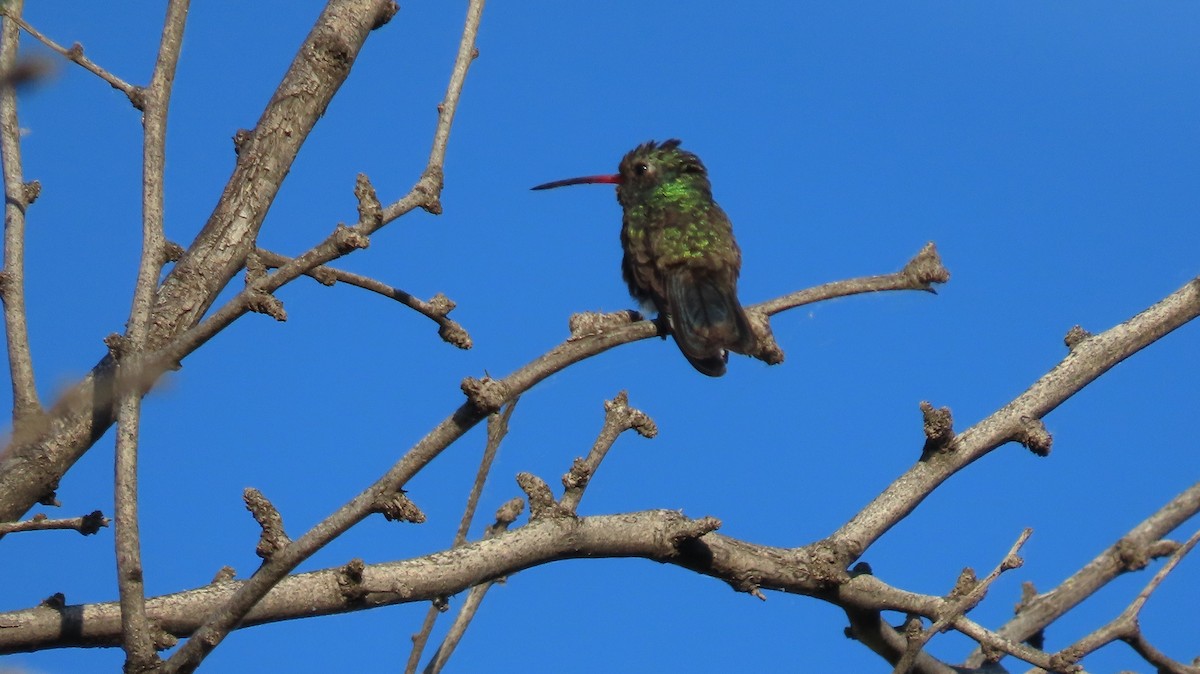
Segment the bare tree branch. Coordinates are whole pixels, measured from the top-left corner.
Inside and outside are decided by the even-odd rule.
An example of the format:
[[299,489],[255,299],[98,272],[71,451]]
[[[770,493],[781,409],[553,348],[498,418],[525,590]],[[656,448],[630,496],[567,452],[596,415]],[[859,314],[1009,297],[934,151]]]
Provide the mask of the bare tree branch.
[[167,113],[189,5],[188,0],[172,0],[168,5],[159,51],[149,87],[140,93],[144,130],[143,153],[143,232],[142,249],[123,352],[117,359],[119,388],[115,464],[116,561],[127,674],[155,671],[159,663],[154,635],[146,613],[138,511],[138,444],[141,410],[141,388],[138,381],[141,354],[149,337],[151,312],[160,273],[166,260],[163,230],[163,175],[165,156]]
[[[1055,589],[1022,602],[1016,616],[996,632],[1000,635],[1014,641],[1025,641],[1075,607],[1113,579],[1129,571],[1143,569],[1152,556],[1172,554],[1178,549],[1178,544],[1172,544],[1166,549],[1151,549],[1154,544],[1200,511],[1200,481],[1179,494],[1077,572],[1065,580]],[[977,666],[983,662],[983,653],[977,649],[966,660],[967,666]]]
[[[303,273],[326,285],[341,282],[368,290],[400,302],[429,318],[439,325],[439,335],[447,342],[462,349],[471,349],[472,341],[466,330],[459,324],[447,316],[456,307],[455,303],[440,292],[428,301],[423,301],[402,290],[365,276],[325,266],[319,265]],[[255,251],[267,268],[279,268],[289,263],[291,258],[260,248]]]
[[[935,488],[952,475],[1003,444],[1028,438],[1030,421],[1040,419],[1112,367],[1200,314],[1200,278],[1190,281],[1174,293],[1125,322],[1106,331],[1080,341],[1063,360],[1018,397],[993,414],[955,437],[952,443],[953,450],[922,458],[831,537],[831,544],[838,546],[837,554],[849,565],[876,540],[915,509]],[[1047,435],[1039,440],[1039,449],[1049,452],[1049,439]]]
[[[25,249],[25,223],[26,209],[37,198],[40,187],[37,182],[25,183],[23,173],[15,88],[3,85],[0,89],[0,141],[5,197],[5,216],[3,269],[0,273],[0,298],[3,302],[4,317],[13,397],[13,420],[14,434],[27,423],[40,417],[42,410],[36,387],[26,318],[24,257]],[[5,18],[0,36],[0,72],[8,72],[17,65],[19,37],[18,23],[24,0],[15,0],[4,7]]]
[[657,434],[658,430],[652,419],[644,413],[629,406],[627,392],[622,391],[613,399],[605,402],[606,415],[602,429],[587,457],[576,459],[571,469],[562,478],[564,494],[559,504],[569,512],[576,513],[584,492],[591,479],[619,435],[627,430],[634,429],[644,438],[654,438]]
[[77,64],[102,79],[116,89],[124,93],[134,106],[140,108],[141,104],[140,89],[126,82],[98,65],[85,56],[82,45],[76,43],[69,49],[63,47],[46,36],[19,17],[19,6],[15,11],[12,6],[18,3],[11,3],[1,11],[31,36],[68,60]]
[[[434,674],[441,671],[465,633],[467,628],[477,612],[485,595],[492,586],[501,579],[491,579],[470,588],[467,595],[439,647],[425,669],[426,674]],[[504,532],[513,523],[523,507],[523,501],[519,498],[515,498],[503,505],[496,513],[496,520],[485,533],[484,539],[490,539]]]
[[[475,480],[469,493],[466,506],[453,542],[452,547],[459,547],[465,543],[481,495],[501,442],[508,432],[508,424],[518,400],[514,399],[501,411],[488,416],[487,439]],[[434,626],[437,616],[446,610],[445,601],[435,601],[430,606],[420,631],[412,637],[413,645],[405,669],[406,673],[411,674],[416,671],[423,651]]]
[[[300,49],[255,128],[240,147],[239,161],[211,217],[184,256],[180,258],[160,287],[151,323],[150,346],[158,349],[198,321],[241,266],[250,251],[268,209],[305,139],[346,77],[370,31],[388,21],[397,10],[394,0],[330,0]],[[114,421],[116,400],[113,360],[105,356],[84,379],[67,392],[49,412],[54,422],[41,425],[36,432],[16,433],[0,456],[0,521],[16,520],[35,503],[51,497],[58,480]],[[155,379],[147,376],[141,383],[148,388]]]
[[[639,322],[584,337],[575,336],[502,380],[469,378],[462,383],[468,401],[431,431],[371,486],[284,549],[260,569],[211,620],[209,624],[188,641],[204,645],[184,646],[171,657],[179,663],[199,663],[191,658],[200,657],[218,643],[264,595],[302,561],[355,524],[377,510],[376,503],[401,488],[433,459],[485,417],[552,374],[574,363],[618,345],[656,335],[659,328],[655,321]],[[852,280],[848,282],[828,284],[806,297],[813,299],[836,295],[843,286],[848,294],[864,292],[862,285]],[[907,279],[902,271],[895,275],[897,289],[924,286],[923,282]],[[184,665],[168,663],[169,668]]]
[[[193,670],[264,595],[275,584],[316,549],[366,515],[382,496],[397,489],[408,480],[406,476],[403,480],[387,479],[378,482],[325,522],[340,520],[329,532],[314,529],[280,552],[278,556],[265,564],[231,601],[209,617],[203,629],[180,648],[166,663],[166,672],[188,672]],[[469,65],[477,55],[475,42],[482,13],[483,0],[471,0],[459,50],[444,100],[440,107],[429,164],[411,193],[412,199],[402,199],[396,209],[386,209],[377,217],[370,206],[363,206],[359,212],[364,236],[418,204],[433,212],[440,212],[443,164],[450,129]],[[289,280],[327,260],[319,260],[315,254],[306,253],[278,270],[271,276]],[[241,257],[229,261],[239,263],[251,249],[245,237],[234,237],[239,246],[246,245]],[[363,188],[360,180],[360,201],[374,202],[373,190]],[[377,21],[385,15],[378,7],[375,12],[359,14],[357,18],[369,15]],[[171,276],[167,278],[160,297],[169,297]],[[388,19],[397,9],[394,3],[388,3]],[[176,265],[176,272],[189,261],[187,255]],[[339,247],[336,238],[330,237],[330,246],[336,251]],[[322,16],[334,14],[334,0]],[[210,288],[206,296],[211,301],[217,288]],[[342,253],[348,243],[358,246],[353,240],[341,243]],[[363,27],[368,30],[376,26],[375,22]],[[305,134],[295,134],[301,143]],[[260,220],[250,229],[256,232]],[[243,157],[248,149],[242,148]]]
[[[410,560],[365,566],[353,592],[346,591],[342,567],[294,575],[277,584],[246,616],[239,628],[296,617],[302,603],[304,615],[325,615],[372,607],[424,601],[455,594],[487,580],[504,577],[526,568],[558,559],[581,557],[644,557],[667,562],[678,559],[681,544],[713,530],[719,524],[711,518],[689,519],[672,510],[581,518],[548,518],[461,547]],[[119,606],[114,603],[65,606],[55,611],[42,607],[0,614],[0,654],[67,646],[118,646],[120,642]],[[226,581],[184,592],[152,598],[146,603],[151,618],[170,633],[180,637],[197,634],[203,627],[203,618],[227,603],[251,581]],[[744,543],[753,551],[760,547]]]
[[1185,556],[1200,542],[1200,531],[1198,531],[1173,553],[1163,568],[1159,569],[1129,605],[1113,620],[1065,649],[1059,654],[1064,660],[1077,661],[1088,654],[1118,639],[1129,642],[1161,672],[1169,672],[1173,674],[1196,674],[1200,668],[1184,666],[1171,660],[1153,648],[1145,641],[1139,623],[1140,612],[1148,599]]
[[974,573],[971,569],[965,569],[954,589],[947,598],[950,603],[949,610],[934,621],[929,628],[922,630],[918,621],[916,634],[910,636],[902,657],[895,663],[894,674],[906,674],[912,670],[926,643],[935,635],[943,631],[959,618],[964,616],[982,601],[992,583],[1004,572],[1021,566],[1022,562],[1017,554],[1033,531],[1026,527],[1000,563],[983,580],[976,580]]
[[65,529],[74,530],[85,536],[97,533],[101,527],[109,527],[110,520],[104,516],[101,511],[97,510],[87,515],[73,518],[57,519],[50,519],[44,514],[38,514],[28,520],[17,522],[6,522],[0,523],[0,535],[11,533],[27,531],[52,530]]

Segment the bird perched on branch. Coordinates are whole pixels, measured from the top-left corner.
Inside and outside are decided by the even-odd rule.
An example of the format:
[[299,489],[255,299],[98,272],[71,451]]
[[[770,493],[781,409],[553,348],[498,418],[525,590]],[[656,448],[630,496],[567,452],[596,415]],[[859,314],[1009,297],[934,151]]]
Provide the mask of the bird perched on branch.
[[741,258],[729,218],[713,199],[706,169],[698,156],[680,148],[680,140],[671,139],[659,144],[652,141],[640,145],[625,155],[616,174],[579,177],[542,184],[531,189],[539,190],[586,183],[616,184],[616,197],[624,212],[621,239],[624,252],[622,271],[632,297],[666,317],[675,341],[689,362],[700,372],[713,377],[724,375],[729,351],[746,354],[755,351],[757,341],[736,295]]

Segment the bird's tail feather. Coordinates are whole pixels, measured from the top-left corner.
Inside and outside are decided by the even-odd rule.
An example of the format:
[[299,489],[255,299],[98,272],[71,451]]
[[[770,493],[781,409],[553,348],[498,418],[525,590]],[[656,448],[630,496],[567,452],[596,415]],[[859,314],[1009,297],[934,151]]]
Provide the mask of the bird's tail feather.
[[754,349],[756,340],[736,295],[736,286],[731,283],[722,283],[711,276],[697,276],[683,269],[666,278],[666,290],[673,335],[683,354],[698,371],[710,376],[720,376],[724,373],[729,351],[748,353]]

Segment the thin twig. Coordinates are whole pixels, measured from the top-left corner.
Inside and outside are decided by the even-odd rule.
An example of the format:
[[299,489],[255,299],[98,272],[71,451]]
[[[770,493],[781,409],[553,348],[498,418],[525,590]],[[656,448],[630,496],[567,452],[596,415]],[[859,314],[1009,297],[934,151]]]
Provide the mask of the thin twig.
[[136,107],[140,107],[140,89],[128,83],[101,67],[84,55],[83,47],[78,43],[69,48],[65,48],[50,39],[18,16],[13,16],[13,12],[19,14],[19,9],[14,12],[12,8],[15,3],[8,3],[8,6],[3,9],[3,13],[10,18],[31,36],[68,60],[75,63],[99,77],[116,89],[122,92]]
[[[1190,551],[1200,542],[1200,531],[1197,531],[1171,555],[1167,562],[1158,570],[1126,608],[1110,622],[1082,638],[1062,651],[1071,658],[1077,660],[1116,640],[1137,641],[1141,634],[1139,623],[1140,612],[1152,594]],[[1171,671],[1171,667],[1160,667],[1160,671]]]
[[[612,400],[605,402],[606,415],[603,427],[587,458],[577,460],[563,479],[565,493],[558,505],[563,513],[574,513],[590,480],[618,436],[626,430],[633,428],[645,437],[652,437],[657,434],[657,428],[647,415],[628,406],[627,392],[622,391]],[[425,669],[424,674],[438,674],[444,667],[478,610],[485,595],[492,585],[493,580],[471,588],[446,636]],[[489,418],[489,438],[491,435],[491,426]]]
[[[1200,481],[1176,496],[1053,590],[1039,595],[1022,604],[1016,616],[997,631],[999,635],[1015,642],[1023,642],[1093,595],[1107,583],[1127,572],[1142,568],[1151,558],[1151,546],[1200,511]],[[984,661],[983,652],[977,649],[965,661],[966,666],[978,668]],[[1179,547],[1175,545],[1167,548],[1164,554],[1173,554]]]
[[45,514],[38,514],[28,520],[16,522],[0,522],[0,535],[17,532],[51,530],[74,530],[85,536],[97,533],[100,528],[109,526],[110,522],[109,518],[104,517],[101,511],[97,510],[87,515],[71,518],[50,519]]
[[[459,643],[477,612],[485,595],[499,579],[491,579],[473,586],[469,590],[467,596],[447,631],[446,635],[424,670],[425,674],[436,674],[441,671]],[[484,540],[490,539],[504,532],[513,523],[523,507],[522,500],[518,498],[509,501],[498,510],[495,522],[485,531]]]
[[[27,421],[40,417],[42,409],[37,392],[26,319],[24,263],[26,208],[37,197],[38,183],[25,184],[23,175],[16,93],[12,86],[2,86],[0,90],[0,153],[4,179],[5,209],[3,269],[0,273],[0,296],[3,306],[13,397],[12,423],[15,435]],[[20,13],[23,8],[23,0],[14,0],[6,5],[0,44],[0,72],[7,72],[16,66],[18,55]]]
[[[458,547],[465,543],[481,495],[501,442],[508,432],[508,423],[519,399],[514,399],[501,411],[488,416],[487,439],[476,477],[469,494],[466,506],[453,542],[452,547]],[[435,601],[428,610],[420,631],[412,637],[413,645],[405,669],[406,674],[413,674],[419,665],[420,658],[436,621],[437,616],[444,612],[444,604]]]
[[[171,0],[168,4],[158,55],[149,86],[141,98],[144,129],[143,152],[143,233],[142,250],[123,352],[117,357],[119,393],[115,466],[116,561],[127,672],[149,672],[157,669],[159,662],[154,636],[146,611],[138,516],[138,464],[141,388],[137,383],[140,354],[147,344],[151,312],[162,267],[166,260],[163,230],[163,190],[167,113],[190,0]],[[127,371],[126,362],[134,365],[132,373]]]
[[[462,326],[448,316],[456,304],[440,293],[428,301],[423,301],[400,289],[363,275],[319,265],[303,273],[325,285],[330,285],[334,282],[341,282],[371,291],[397,301],[424,315],[439,325],[439,334],[446,342],[463,349],[469,349],[473,346],[470,336]],[[264,249],[258,248],[256,253],[267,268],[279,268],[291,262],[291,258]]]
[[1032,529],[1025,528],[1002,560],[984,579],[975,581],[972,573],[965,573],[959,580],[968,579],[967,587],[955,587],[956,593],[962,591],[960,596],[950,595],[948,610],[914,638],[909,640],[904,654],[894,668],[894,674],[907,674],[912,668],[927,642],[934,636],[953,624],[955,620],[964,616],[983,599],[992,583],[1004,572],[1020,566],[1021,561],[1017,554],[1032,533]]
[[629,406],[627,392],[622,391],[613,399],[605,402],[605,418],[603,426],[594,444],[586,458],[576,460],[571,469],[563,477],[564,494],[559,503],[562,508],[571,513],[576,513],[587,486],[615,441],[626,430],[635,429],[642,437],[651,438],[657,435],[657,428],[652,419],[644,413]]

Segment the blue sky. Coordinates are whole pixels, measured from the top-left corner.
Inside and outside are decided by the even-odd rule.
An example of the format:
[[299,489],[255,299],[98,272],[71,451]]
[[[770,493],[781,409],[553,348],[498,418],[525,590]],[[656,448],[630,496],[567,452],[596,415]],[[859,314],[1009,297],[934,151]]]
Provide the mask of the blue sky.
[[[144,405],[142,536],[148,593],[159,594],[203,585],[226,563],[244,576],[256,569],[257,528],[239,500],[244,486],[261,488],[296,536],[347,501],[461,402],[461,377],[507,374],[563,340],[571,312],[632,307],[619,273],[619,210],[609,186],[531,193],[527,187],[552,179],[613,171],[622,154],[643,140],[678,137],[708,165],[717,198],[733,220],[744,258],[741,298],[749,304],[830,280],[894,271],[931,240],[954,277],[939,291],[841,299],[776,316],[772,326],[788,360],[776,368],[736,356],[722,380],[698,376],[669,342],[628,344],[552,377],[522,398],[481,505],[482,517],[519,492],[511,476],[529,470],[553,483],[594,441],[606,400],[622,390],[660,425],[658,439],[620,438],[580,508],[587,515],[664,508],[721,518],[725,534],[787,547],[826,537],[916,459],[922,443],[919,401],[952,408],[960,431],[1012,399],[1066,354],[1061,337],[1075,323],[1097,332],[1129,318],[1200,273],[1200,6],[1190,3],[645,3],[603,3],[493,3],[485,10],[479,45],[450,142],[442,216],[414,213],[373,236],[371,247],[339,263],[424,297],[446,292],[477,346],[465,353],[438,340],[433,323],[398,305],[355,289],[300,280],[280,291],[289,322],[249,315],[191,357]],[[1049,459],[1007,445],[953,478],[863,557],[885,581],[916,591],[945,594],[964,565],[990,571],[1026,525],[1034,529],[1022,568],[1004,576],[972,617],[993,627],[1009,616],[1025,579],[1047,591],[1197,479],[1198,327],[1190,324],[1119,366],[1045,419],[1056,441]],[[816,600],[773,594],[763,603],[705,577],[639,560],[582,560],[532,569],[493,589],[452,662],[451,670],[672,671],[888,671],[877,657],[842,636],[844,614]],[[121,95],[80,69],[63,67],[53,81],[21,97],[26,175],[44,184],[28,220],[28,305],[36,371],[46,400],[88,370],[127,317],[140,240],[140,119]],[[385,203],[406,193],[422,169],[466,9],[462,3],[405,3],[393,22],[373,36],[293,168],[264,226],[259,244],[285,254],[301,253],[354,214],[354,174],[367,172]],[[168,127],[167,236],[186,245],[211,212],[234,162],[230,136],[253,125],[322,3],[194,3]],[[206,672],[401,669],[425,604],[237,631],[206,661]],[[421,527],[368,521],[310,560],[303,569],[406,558],[446,547],[452,537],[484,438],[477,428],[408,486],[430,521]],[[116,599],[110,529],[93,538],[53,532],[6,537],[1,607],[27,607],[60,590],[72,604]],[[157,47],[161,8],[39,1],[25,11],[33,25],[134,83],[146,83]],[[1151,598],[1141,622],[1154,643],[1181,661],[1194,658],[1200,565],[1193,557]],[[64,516],[111,508],[111,432],[65,478],[58,493]],[[1147,572],[1121,579],[1050,630],[1050,647],[1062,647],[1113,617],[1150,577]],[[116,649],[12,656],[2,663],[41,672],[116,671],[123,657]],[[1090,670],[1146,669],[1124,646],[1112,646],[1089,659]],[[942,635],[929,648],[953,662],[970,650],[965,640]]]

